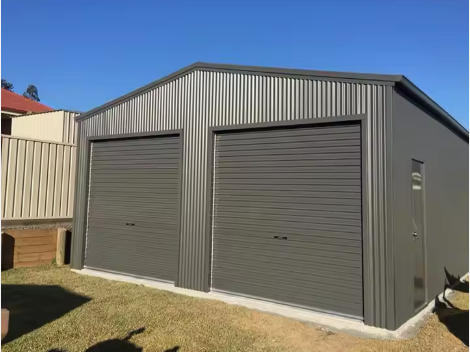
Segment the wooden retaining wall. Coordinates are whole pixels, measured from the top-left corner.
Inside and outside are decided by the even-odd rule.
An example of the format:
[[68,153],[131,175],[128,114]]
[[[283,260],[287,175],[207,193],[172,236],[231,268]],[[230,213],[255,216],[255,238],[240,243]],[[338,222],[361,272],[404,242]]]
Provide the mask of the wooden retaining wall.
[[57,236],[57,228],[52,228],[48,229],[12,229],[2,231],[2,270],[18,267],[28,267],[51,263],[56,254]]

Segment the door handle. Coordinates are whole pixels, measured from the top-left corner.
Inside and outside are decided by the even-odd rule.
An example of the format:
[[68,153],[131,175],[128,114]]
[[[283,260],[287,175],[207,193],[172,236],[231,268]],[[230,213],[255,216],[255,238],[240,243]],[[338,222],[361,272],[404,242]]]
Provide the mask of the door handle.
[[413,238],[413,240],[415,240],[419,237],[418,236],[417,232],[413,232],[412,234]]

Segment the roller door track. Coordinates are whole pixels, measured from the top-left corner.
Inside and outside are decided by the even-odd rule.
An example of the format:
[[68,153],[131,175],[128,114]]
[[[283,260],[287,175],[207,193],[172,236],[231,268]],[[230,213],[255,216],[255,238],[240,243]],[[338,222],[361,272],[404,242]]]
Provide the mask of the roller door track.
[[180,140],[178,136],[100,141],[92,143],[91,157],[88,226],[85,263],[87,267],[174,282],[177,274],[178,252]]
[[216,134],[214,152],[212,289],[261,298],[362,319],[363,315],[362,228],[361,193],[361,137],[360,124],[337,125],[224,133]]

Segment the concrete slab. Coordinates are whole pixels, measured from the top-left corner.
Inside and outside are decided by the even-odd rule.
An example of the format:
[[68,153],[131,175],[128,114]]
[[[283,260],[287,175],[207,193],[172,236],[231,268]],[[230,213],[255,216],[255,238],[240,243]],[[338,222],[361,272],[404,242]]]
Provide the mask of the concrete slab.
[[[409,320],[398,329],[393,331],[365,325],[362,321],[355,320],[332,315],[273,303],[255,299],[237,296],[216,292],[202,292],[176,287],[173,284],[119,274],[88,269],[76,270],[72,269],[72,271],[85,275],[93,276],[111,280],[126,282],[172,292],[198,298],[222,301],[229,304],[237,305],[264,312],[278,315],[298,320],[318,328],[336,332],[343,332],[364,338],[383,339],[405,339],[414,336],[426,319],[432,312],[434,305],[434,300],[419,313]],[[446,290],[446,297],[452,293],[452,290]]]

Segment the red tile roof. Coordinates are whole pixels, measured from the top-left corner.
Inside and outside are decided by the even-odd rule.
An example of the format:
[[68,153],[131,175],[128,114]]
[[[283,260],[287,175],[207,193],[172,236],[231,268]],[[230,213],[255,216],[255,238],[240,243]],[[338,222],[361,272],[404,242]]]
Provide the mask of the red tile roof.
[[1,91],[1,109],[19,113],[23,113],[34,112],[32,113],[52,111],[53,109],[45,105],[38,102],[33,101],[18,94],[7,90],[2,88]]

